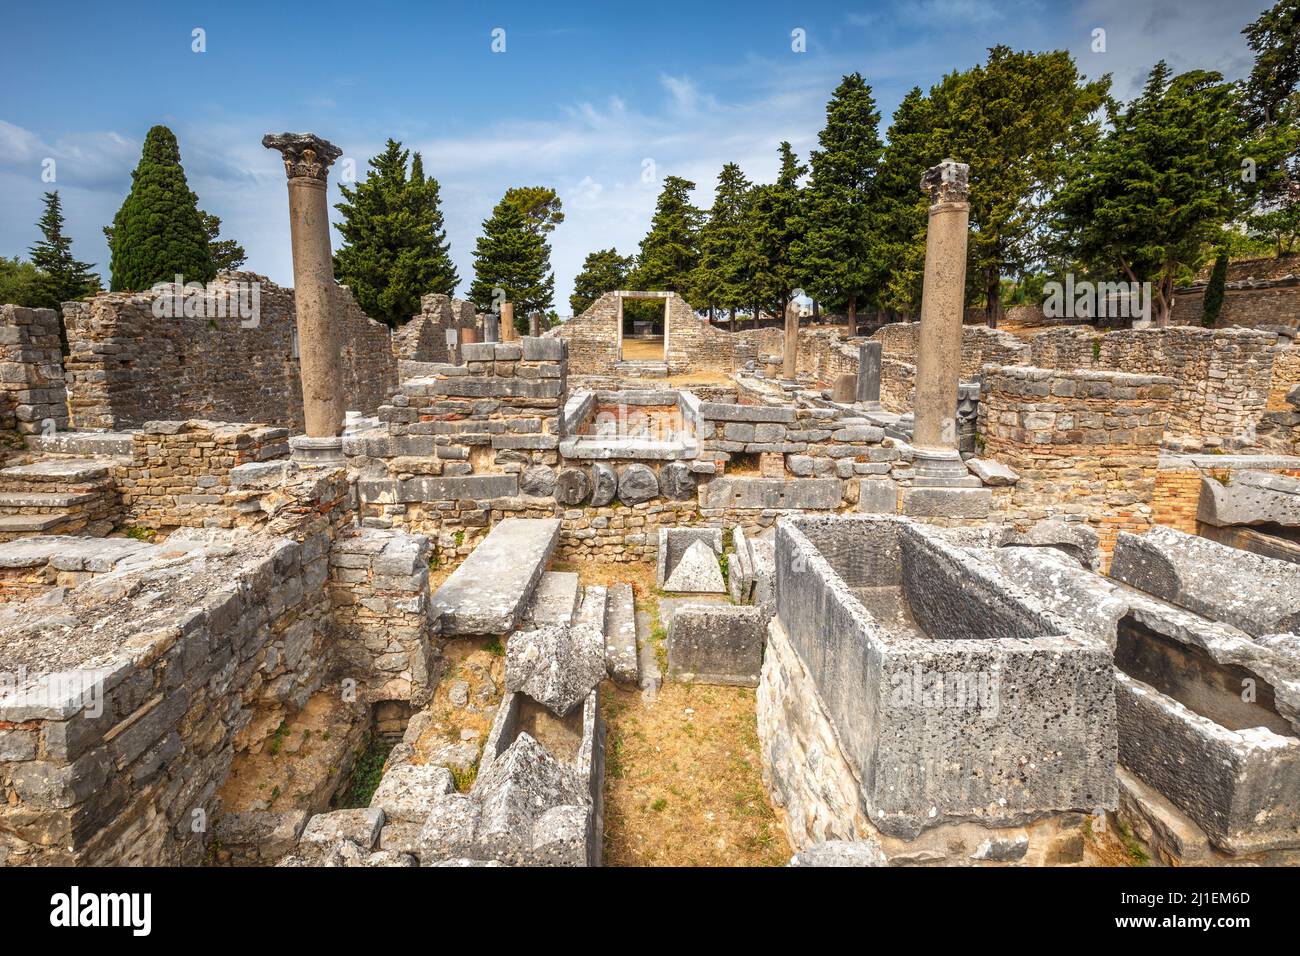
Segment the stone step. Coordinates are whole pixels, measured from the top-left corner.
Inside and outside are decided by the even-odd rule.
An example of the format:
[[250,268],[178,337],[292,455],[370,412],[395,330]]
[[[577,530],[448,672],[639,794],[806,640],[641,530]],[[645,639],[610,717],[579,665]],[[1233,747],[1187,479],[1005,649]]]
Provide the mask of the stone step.
[[70,486],[98,484],[110,479],[112,467],[111,463],[96,459],[47,457],[28,464],[7,467],[0,470],[0,481],[11,488],[16,484],[26,485],[48,483],[56,483],[66,487]]
[[575,619],[575,624],[589,624],[598,628],[602,633],[606,633],[606,625],[608,598],[608,589],[601,585],[590,585],[583,588],[582,597]]
[[542,574],[527,612],[527,619],[536,625],[560,624],[571,625],[578,609],[579,597],[579,581],[577,573],[547,571]]
[[608,673],[616,682],[633,685],[639,684],[640,674],[638,658],[636,615],[634,593],[631,584],[614,584],[609,590],[606,635],[606,657]]
[[117,456],[128,457],[132,454],[133,434],[129,432],[57,432],[52,435],[32,435],[27,438],[28,447],[35,451],[52,455],[97,456]]
[[40,514],[36,515],[8,515],[0,516],[0,539],[7,540],[14,536],[26,534],[42,534],[69,522],[69,516],[60,514],[49,515]]
[[442,634],[451,636],[472,635],[507,635],[517,628],[558,542],[560,519],[507,518],[495,525],[488,535],[447,579],[434,595],[433,603],[442,613]]
[[0,491],[0,514],[10,509],[30,508],[53,509],[67,509],[92,502],[101,496],[96,492],[70,492]]

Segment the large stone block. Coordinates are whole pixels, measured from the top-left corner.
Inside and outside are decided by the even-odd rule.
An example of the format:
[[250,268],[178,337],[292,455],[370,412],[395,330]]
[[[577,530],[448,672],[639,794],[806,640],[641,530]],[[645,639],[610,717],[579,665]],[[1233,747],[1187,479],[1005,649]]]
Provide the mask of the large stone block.
[[668,679],[683,682],[754,687],[758,685],[770,613],[761,607],[703,604],[678,607],[672,617],[668,639]]
[[701,494],[701,507],[708,509],[775,509],[798,510],[834,510],[842,503],[843,485],[839,479],[829,478],[795,479],[724,477],[714,479],[703,486]]

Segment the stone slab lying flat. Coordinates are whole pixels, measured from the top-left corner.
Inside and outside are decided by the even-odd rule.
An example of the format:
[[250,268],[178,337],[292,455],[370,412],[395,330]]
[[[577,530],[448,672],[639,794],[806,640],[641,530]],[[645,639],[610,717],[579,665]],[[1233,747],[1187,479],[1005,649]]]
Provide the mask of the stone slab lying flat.
[[1214,478],[1203,477],[1197,519],[1216,526],[1244,525],[1274,523],[1290,527],[1300,527],[1300,480],[1282,475],[1256,471],[1246,471],[1234,474],[1231,481],[1226,485]]
[[636,626],[636,614],[633,587],[629,584],[616,584],[609,589],[609,605],[605,632],[607,669],[611,678],[620,683],[636,685],[639,681],[639,674]]
[[553,553],[559,538],[561,520],[508,518],[498,524],[434,594],[433,605],[442,611],[443,633],[447,635],[505,635],[515,629]]
[[24,465],[11,466],[0,470],[0,478],[11,480],[21,480],[31,482],[48,482],[71,483],[100,481],[109,477],[111,470],[111,464],[99,459],[61,458],[48,458]]
[[557,624],[572,624],[578,607],[579,591],[579,578],[576,572],[564,572],[546,571],[542,575],[533,596],[533,600],[528,610],[528,618],[536,625]]

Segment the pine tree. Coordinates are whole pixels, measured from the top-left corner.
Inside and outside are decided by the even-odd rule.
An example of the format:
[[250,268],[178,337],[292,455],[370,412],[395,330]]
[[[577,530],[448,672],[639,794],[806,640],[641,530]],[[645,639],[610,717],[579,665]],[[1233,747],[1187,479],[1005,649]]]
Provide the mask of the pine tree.
[[797,239],[803,220],[798,180],[808,169],[798,161],[788,141],[779,145],[780,169],[776,182],[755,187],[746,223],[747,236],[742,255],[750,279],[747,297],[754,302],[756,310],[764,306],[781,316],[792,298],[805,266],[796,260]]
[[703,213],[690,202],[689,196],[696,184],[680,177],[667,176],[659,195],[649,231],[641,241],[632,283],[639,289],[650,291],[673,291],[683,295],[689,293],[695,270],[699,262],[699,234]]
[[150,129],[145,139],[140,161],[132,175],[132,188],[109,228],[111,287],[114,291],[145,291],[158,282],[172,282],[179,273],[186,282],[208,282],[216,275],[207,236],[194,194],[188,187],[175,137],[167,127],[159,125]]
[[553,231],[564,219],[561,200],[554,188],[539,186],[530,187],[512,187],[507,190],[502,200],[518,206],[533,229],[541,234],[546,235]]
[[71,239],[64,234],[64,218],[58,191],[44,193],[44,212],[38,224],[44,238],[31,246],[29,252],[32,264],[39,272],[34,291],[42,307],[60,309],[63,302],[80,299],[99,290],[101,280],[91,271],[94,265],[74,259],[71,249]]
[[1152,69],[1143,92],[1111,120],[1114,132],[1074,164],[1056,202],[1056,230],[1069,244],[1071,255],[1101,279],[1153,283],[1153,320],[1164,325],[1173,306],[1174,283],[1181,272],[1197,270],[1210,250],[1222,242],[1223,227],[1238,210],[1242,151],[1250,147],[1239,116],[1237,90],[1217,73],[1197,70],[1174,77],[1163,60]]
[[1278,109],[1300,85],[1300,0],[1281,0],[1242,30],[1250,48],[1257,56],[1245,86],[1243,98],[1244,118],[1251,129],[1259,129],[1278,120]]
[[199,210],[208,244],[213,266],[217,274],[236,271],[247,262],[247,256],[245,249],[233,239],[220,239],[221,219],[215,215]]
[[885,284],[879,303],[886,308],[919,315],[924,268],[928,200],[918,186],[925,169],[934,164],[932,103],[919,88],[913,88],[901,101],[892,118],[877,178],[879,219],[875,252],[884,270]]
[[699,235],[700,258],[693,283],[692,295],[697,303],[708,307],[711,313],[714,308],[729,310],[733,329],[736,309],[749,303],[746,299],[752,284],[746,268],[745,255],[745,235],[753,188],[737,164],[728,162],[720,171],[712,207]]
[[361,308],[372,317],[396,327],[418,312],[422,295],[429,293],[452,294],[459,280],[451,260],[440,205],[440,190],[437,180],[424,174],[421,155],[402,149],[400,143],[389,138],[384,152],[370,159],[367,177],[353,187],[339,185],[345,200],[335,205],[344,218],[337,226],[345,242],[335,254],[334,271],[338,282],[348,285]]
[[574,291],[570,298],[570,305],[573,315],[579,315],[604,293],[621,289],[625,286],[634,264],[633,258],[619,255],[615,248],[592,252],[586,256],[582,269],[574,280]]
[[483,223],[483,233],[477,240],[475,252],[475,277],[470,289],[470,298],[481,310],[495,309],[504,301],[515,305],[515,324],[522,332],[528,329],[527,313],[534,311],[548,312],[553,306],[554,278],[550,263],[550,248],[541,231],[535,228],[518,203],[503,199]]
[[931,92],[936,124],[935,152],[929,166],[948,158],[970,164],[970,233],[968,247],[967,286],[970,299],[983,299],[991,327],[1000,319],[1002,276],[1025,272],[1043,257],[1042,243],[1045,206],[1063,181],[1072,156],[1097,139],[1100,124],[1094,116],[1108,99],[1109,77],[1085,83],[1068,51],[1016,52],[1002,45],[990,49],[987,63],[965,72],[948,74]]
[[826,108],[826,124],[819,136],[820,149],[813,151],[810,158],[811,174],[794,254],[798,262],[806,291],[822,302],[847,309],[851,334],[856,334],[856,314],[859,303],[876,299],[886,279],[873,246],[877,235],[876,180],[883,149],[878,133],[879,115],[870,86],[856,72],[842,78]]

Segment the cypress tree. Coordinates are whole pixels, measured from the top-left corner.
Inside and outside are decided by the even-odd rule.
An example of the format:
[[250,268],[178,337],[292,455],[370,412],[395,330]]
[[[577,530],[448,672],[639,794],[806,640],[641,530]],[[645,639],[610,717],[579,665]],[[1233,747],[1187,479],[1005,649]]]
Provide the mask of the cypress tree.
[[721,170],[713,204],[708,217],[700,232],[700,261],[694,284],[694,294],[700,303],[709,307],[729,310],[733,326],[736,308],[745,305],[750,283],[744,255],[747,221],[753,188],[737,164],[728,162]]
[[400,143],[389,138],[384,152],[370,160],[367,178],[353,187],[340,185],[345,200],[335,205],[344,218],[336,225],[345,241],[334,256],[334,276],[349,287],[365,313],[394,327],[406,322],[418,311],[421,296],[428,293],[452,294],[459,280],[451,260],[440,204],[440,188],[436,179],[425,175],[420,154],[401,149]]
[[640,244],[637,266],[632,281],[640,289],[650,291],[673,291],[684,295],[688,293],[699,261],[699,233],[702,217],[701,211],[690,203],[689,194],[695,187],[694,183],[676,176],[667,176],[659,196],[650,229]]
[[188,187],[175,136],[167,127],[159,125],[151,128],[145,139],[140,161],[132,175],[132,189],[115,217],[109,234],[111,257],[111,288],[115,291],[144,291],[159,282],[171,282],[178,273],[187,282],[209,282],[216,273],[195,194]]
[[1203,298],[1202,326],[1213,329],[1220,313],[1224,297],[1229,260],[1229,256],[1226,250],[1221,250],[1216,259]]
[[743,255],[749,286],[748,296],[758,306],[767,305],[776,315],[783,315],[797,285],[802,269],[796,258],[797,238],[800,229],[802,196],[797,181],[806,171],[806,167],[799,163],[789,143],[783,141],[779,147],[781,160],[780,171],[775,183],[759,186],[755,189],[747,218],[747,235]]
[[875,300],[885,281],[881,263],[873,248],[878,217],[876,179],[883,149],[878,133],[879,115],[870,86],[856,72],[842,78],[826,108],[826,124],[819,136],[819,149],[811,152],[811,170],[800,238],[794,248],[806,290],[822,302],[847,308],[849,325],[856,332],[856,309],[863,300]]
[[491,216],[483,222],[483,233],[477,240],[475,252],[475,277],[470,290],[470,298],[480,309],[489,310],[500,304],[496,290],[501,290],[505,300],[514,304],[516,327],[523,331],[528,327],[527,316],[530,311],[548,311],[553,307],[554,277],[550,264],[550,248],[541,231],[535,228],[519,204],[503,198],[495,207]]
[[880,303],[885,307],[919,315],[924,268],[928,199],[918,187],[922,175],[934,162],[932,102],[918,88],[913,88],[901,101],[893,116],[877,177],[879,217],[876,252],[887,276]]
[[35,285],[35,291],[42,307],[60,309],[63,302],[80,299],[99,290],[101,281],[91,270],[94,265],[74,259],[71,249],[71,239],[63,233],[64,221],[59,194],[55,191],[44,193],[44,213],[38,224],[44,238],[31,246],[29,252],[32,264],[39,272]]

